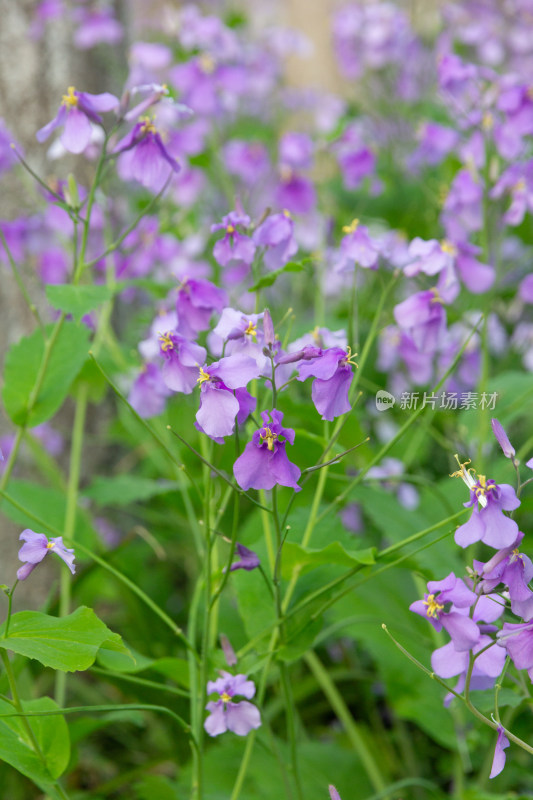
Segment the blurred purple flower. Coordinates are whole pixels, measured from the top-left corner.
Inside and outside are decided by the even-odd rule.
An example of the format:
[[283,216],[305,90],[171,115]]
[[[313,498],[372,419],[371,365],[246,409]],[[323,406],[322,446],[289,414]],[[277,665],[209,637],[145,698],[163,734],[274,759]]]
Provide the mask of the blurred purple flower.
[[513,458],[515,454],[515,449],[511,444],[507,435],[502,425],[497,419],[493,418],[491,421],[492,430],[506,458]]
[[250,571],[256,568],[260,565],[260,560],[256,553],[237,542],[236,549],[237,553],[240,557],[238,561],[233,562],[230,571],[242,569]]
[[270,215],[257,227],[253,234],[253,240],[256,245],[266,248],[263,257],[265,265],[269,270],[274,270],[283,266],[298,251],[298,246],[294,236],[294,223],[290,213],[287,209],[280,213]]
[[57,127],[64,126],[60,140],[65,149],[72,153],[77,154],[83,152],[90,142],[92,132],[91,123],[102,124],[100,113],[110,111],[119,106],[119,99],[109,93],[103,93],[98,95],[76,91],[74,87],[70,85],[66,95],[64,95],[56,117],[37,132],[36,137],[39,142],[44,142]]

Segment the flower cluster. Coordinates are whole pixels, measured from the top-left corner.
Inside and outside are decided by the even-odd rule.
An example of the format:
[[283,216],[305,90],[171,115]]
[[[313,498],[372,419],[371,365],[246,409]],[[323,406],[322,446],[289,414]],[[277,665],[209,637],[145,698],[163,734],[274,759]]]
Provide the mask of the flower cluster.
[[[520,551],[523,535],[515,521],[503,512],[518,509],[520,501],[512,487],[473,473],[466,463],[459,463],[459,469],[453,475],[461,478],[470,490],[470,500],[463,505],[473,508],[470,519],[458,528],[455,535],[456,544],[464,548],[479,541],[496,551],[486,562],[475,559],[464,581],[451,573],[441,581],[429,581],[424,599],[411,603],[410,610],[426,618],[437,631],[445,628],[451,641],[432,652],[431,661],[433,671],[443,679],[458,677],[454,694],[491,688],[501,674],[508,655],[518,670],[527,670],[533,682],[533,591],[528,587],[533,575],[533,564],[528,556]],[[498,718],[496,747],[490,778],[497,776],[505,766],[505,750],[510,743]],[[515,450],[500,422],[493,418],[492,428],[505,456],[516,464]],[[506,621],[510,613],[520,622]],[[505,615],[501,628],[495,624]],[[451,702],[453,694],[449,694],[444,702]]]

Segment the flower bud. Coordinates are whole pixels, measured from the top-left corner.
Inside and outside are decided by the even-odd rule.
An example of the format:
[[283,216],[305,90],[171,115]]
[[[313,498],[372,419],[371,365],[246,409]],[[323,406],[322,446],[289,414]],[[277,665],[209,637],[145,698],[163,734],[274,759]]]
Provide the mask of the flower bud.
[[272,319],[269,310],[265,309],[263,317],[263,323],[264,339],[267,346],[272,347],[275,341],[275,337]]
[[515,449],[511,444],[507,435],[500,422],[495,418],[491,420],[492,430],[502,450],[505,457],[509,458],[513,458],[515,454]]

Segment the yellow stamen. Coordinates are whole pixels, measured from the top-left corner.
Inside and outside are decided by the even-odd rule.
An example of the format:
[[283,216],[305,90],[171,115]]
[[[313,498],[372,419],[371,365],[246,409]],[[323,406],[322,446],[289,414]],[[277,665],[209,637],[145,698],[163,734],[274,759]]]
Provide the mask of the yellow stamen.
[[227,703],[231,701],[231,697],[225,692],[224,692],[220,695],[220,699],[225,703]]
[[55,547],[55,542],[49,541],[46,546],[49,551]]
[[427,616],[429,617],[438,618],[439,612],[444,609],[444,605],[437,602],[434,594],[427,595],[427,600],[423,600],[423,604],[427,606]]
[[526,189],[526,183],[524,179],[523,178],[516,182],[516,183],[513,187],[513,191],[518,192],[524,192]]
[[172,340],[171,336],[169,332],[160,334],[158,338],[161,344],[161,349],[165,352],[169,351],[174,349],[174,344]]
[[350,346],[347,346],[347,354],[346,358],[342,360],[344,364],[350,364],[358,368],[358,364],[353,360],[358,354],[356,353],[352,354]]
[[342,231],[343,233],[348,234],[354,233],[357,229],[360,223],[359,224],[359,220],[360,219],[354,218],[350,224],[348,225],[343,226]]
[[230,224],[226,226],[226,231],[228,234],[232,234],[235,233],[235,227],[231,224]]
[[201,69],[205,74],[211,74],[214,72],[216,65],[215,61],[211,55],[207,53],[202,53],[198,58],[198,62]]
[[147,116],[143,116],[138,120],[142,123],[141,130],[142,134],[152,133],[156,134],[157,130],[154,124],[154,119],[156,118],[151,118]]
[[454,244],[445,239],[441,241],[441,247],[442,251],[450,255],[455,257],[457,254],[457,249]]
[[204,371],[202,367],[199,367],[199,376],[197,380],[197,383],[201,384],[206,381],[210,381],[211,377],[206,371]]
[[277,434],[273,433],[268,426],[264,428],[265,434],[261,433],[260,436],[261,439],[267,442],[267,447],[269,451],[273,451],[274,445],[274,440],[277,439]]
[[489,112],[484,112],[482,119],[481,127],[482,125],[483,130],[487,131],[491,130],[494,124],[494,119],[493,115]]
[[436,303],[438,303],[443,304],[444,302],[443,298],[441,296],[437,287],[432,287],[430,290],[433,295],[433,296],[430,301],[431,304]]
[[291,219],[292,217],[291,213],[288,209],[284,209],[282,213],[287,219]]
[[68,108],[73,108],[78,106],[78,97],[75,93],[75,86],[69,86],[66,94],[62,96],[62,104]]
[[244,333],[253,337],[256,337],[257,335],[256,325],[250,320],[249,319],[247,328],[245,329]]

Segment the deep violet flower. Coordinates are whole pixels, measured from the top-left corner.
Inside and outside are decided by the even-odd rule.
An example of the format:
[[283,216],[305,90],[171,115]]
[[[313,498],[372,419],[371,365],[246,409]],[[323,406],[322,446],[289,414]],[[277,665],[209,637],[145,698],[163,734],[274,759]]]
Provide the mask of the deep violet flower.
[[103,93],[97,95],[78,91],[71,85],[64,96],[56,117],[37,132],[36,137],[39,142],[44,142],[57,127],[64,126],[64,130],[60,138],[65,149],[76,154],[81,153],[91,141],[91,123],[102,124],[101,112],[107,112],[119,106],[119,99],[109,93]]
[[[221,677],[216,680],[207,682],[207,691],[208,695],[216,693],[219,699],[207,703],[206,708],[210,713],[204,723],[204,728],[209,735],[214,737],[229,730],[240,736],[245,736],[253,729],[260,727],[261,723],[260,713],[256,706],[246,701],[255,696],[255,684],[243,674],[232,675],[225,671],[221,671]],[[236,703],[233,698],[239,696],[247,699]]]
[[233,562],[230,568],[230,571],[235,571],[241,569],[248,571],[250,571],[260,566],[260,560],[256,553],[238,542],[236,545],[236,551],[239,556],[239,560]]
[[26,529],[21,533],[19,538],[25,542],[20,549],[18,555],[19,559],[24,562],[17,572],[17,579],[21,581],[26,579],[37,565],[42,561],[49,552],[54,552],[66,563],[72,574],[75,572],[74,559],[74,550],[67,548],[63,545],[63,540],[62,536],[48,539],[44,533],[36,533],[29,529]]
[[263,427],[253,433],[252,442],[248,442],[243,453],[235,461],[233,471],[238,484],[242,489],[247,490],[251,488],[270,490],[276,485],[292,487],[296,492],[301,490],[297,483],[301,473],[300,469],[289,460],[286,451],[286,443],[293,444],[295,436],[293,429],[287,429],[282,426],[283,413],[273,408],[270,413],[266,411],[261,412]]
[[502,629],[497,632],[498,645],[504,648],[518,670],[524,669],[528,670],[529,677],[533,682],[533,621],[515,624],[504,622]]
[[492,592],[501,582],[508,588],[512,612],[525,621],[533,619],[533,593],[528,585],[533,577],[533,565],[529,557],[519,551],[519,545],[523,537],[523,533],[519,533],[517,539],[511,546],[498,551],[486,564],[474,560],[474,567],[477,573],[482,579],[478,589],[485,593]]

